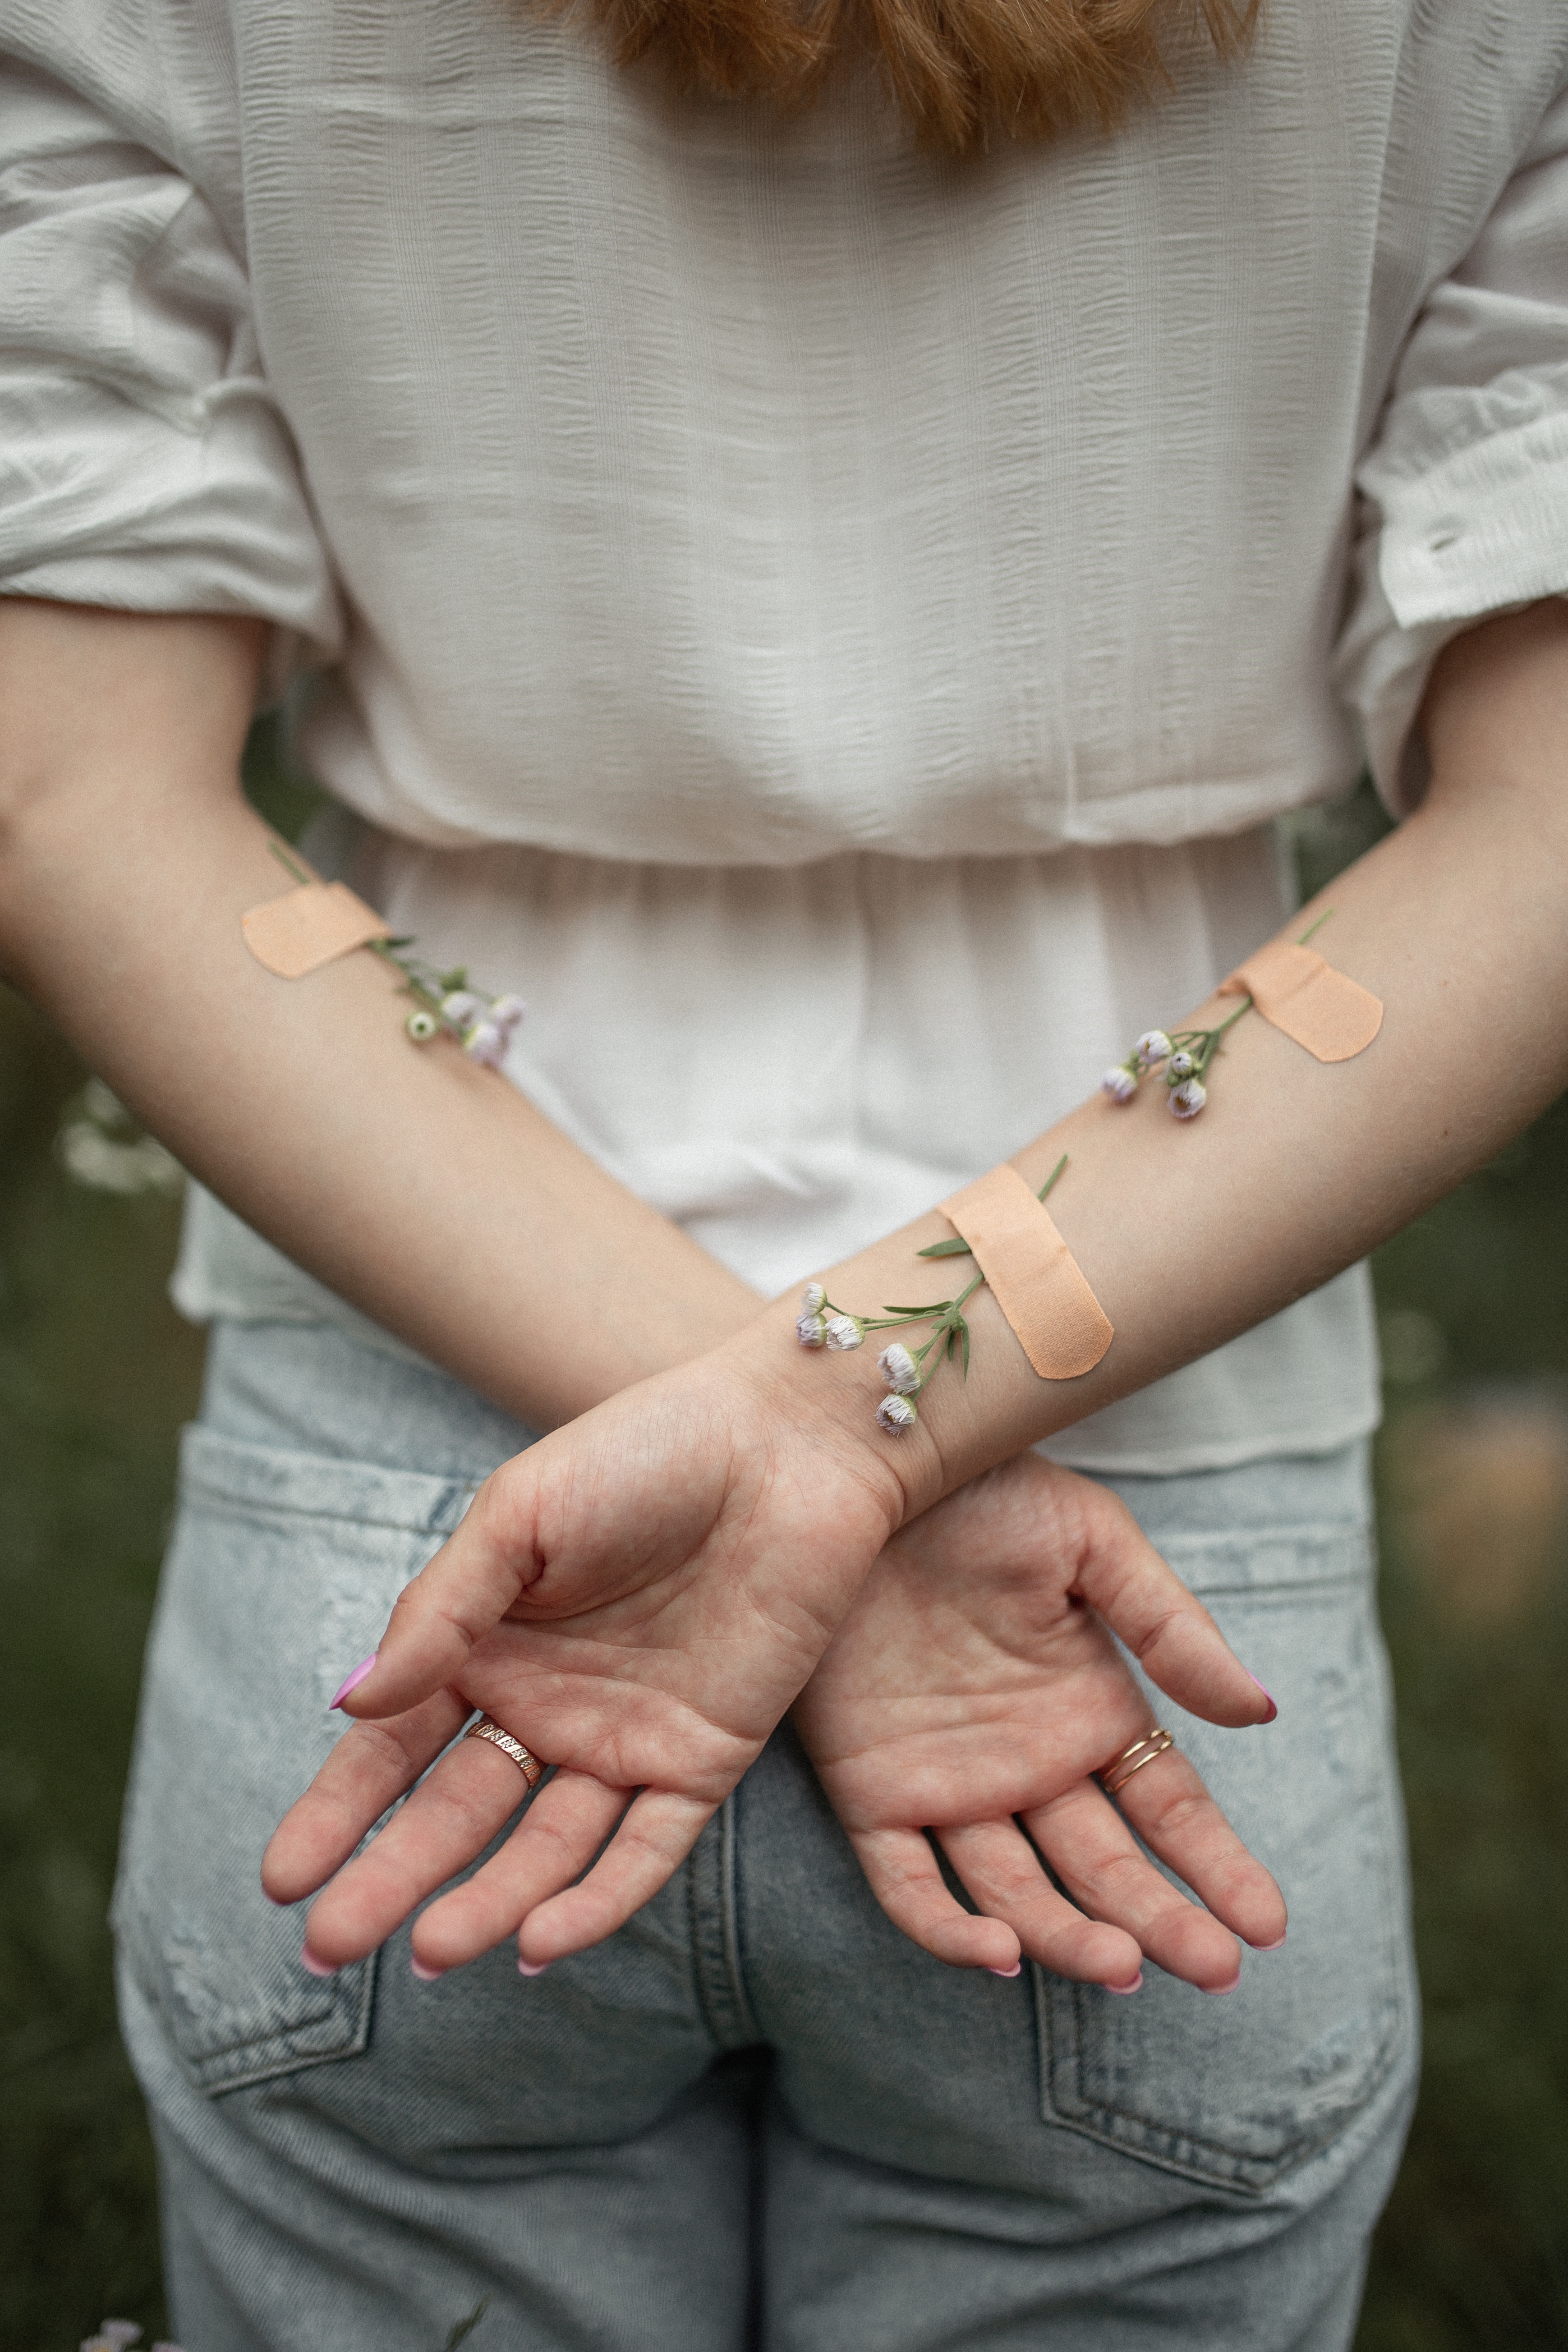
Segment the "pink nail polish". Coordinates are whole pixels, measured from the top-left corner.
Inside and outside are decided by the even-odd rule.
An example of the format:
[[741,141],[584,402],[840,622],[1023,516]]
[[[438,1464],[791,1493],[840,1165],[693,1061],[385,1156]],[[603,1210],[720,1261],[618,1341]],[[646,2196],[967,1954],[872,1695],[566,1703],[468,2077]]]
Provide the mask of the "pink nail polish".
[[1141,1972],[1131,1983],[1120,1986],[1108,1984],[1102,1985],[1102,1990],[1112,1995],[1119,1997],[1129,1997],[1142,1989],[1143,1982],[1142,1973]]
[[987,1972],[1005,1979],[1014,1979],[1021,1974],[1021,1960],[1014,1963],[1010,1968],[1003,1969],[987,1966]]
[[442,1969],[427,1967],[416,1956],[411,1955],[410,1966],[412,1974],[421,1982],[428,1983],[439,1980],[446,1971]]
[[330,1711],[339,1708],[345,1698],[363,1684],[375,1666],[378,1654],[373,1653],[354,1668],[342,1683],[330,1703]]
[[1248,1678],[1254,1681],[1255,1685],[1268,1701],[1270,1712],[1264,1722],[1271,1722],[1277,1718],[1279,1712],[1278,1703],[1260,1680],[1248,1670],[1243,1670],[1248,1672]]
[[1283,1934],[1272,1943],[1252,1946],[1253,1949],[1260,1953],[1272,1952],[1283,1948],[1287,1940],[1287,1936]]
[[320,1979],[328,1979],[338,1973],[335,1964],[327,1963],[312,1953],[307,1941],[301,1948],[300,1961],[305,1969],[313,1976]]
[[1241,1973],[1238,1968],[1236,1977],[1228,1983],[1214,1988],[1204,1987],[1200,1989],[1211,1997],[1223,1997],[1233,1992],[1238,1988],[1241,1981]]
[[544,1973],[551,1963],[532,1964],[520,1958],[518,1965],[520,1974],[526,1978],[534,1978]]

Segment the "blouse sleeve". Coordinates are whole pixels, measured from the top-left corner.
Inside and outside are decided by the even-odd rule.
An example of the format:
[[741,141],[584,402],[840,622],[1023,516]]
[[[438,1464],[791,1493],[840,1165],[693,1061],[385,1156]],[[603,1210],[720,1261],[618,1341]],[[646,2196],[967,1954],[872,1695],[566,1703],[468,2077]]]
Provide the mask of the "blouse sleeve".
[[207,202],[178,172],[121,132],[90,101],[28,62],[0,57],[0,592],[142,611],[201,611],[257,615],[275,625],[274,675],[289,667],[296,650],[321,658],[337,650],[342,627],[331,568],[310,509],[293,442],[261,370],[245,268]]
[[1430,294],[1405,344],[1376,436],[1356,476],[1360,499],[1353,605],[1338,652],[1339,684],[1361,717],[1373,775],[1388,806],[1398,815],[1418,802],[1428,774],[1425,750],[1412,730],[1431,665],[1445,643],[1479,617],[1568,591],[1568,90],[1555,100],[1464,262]]

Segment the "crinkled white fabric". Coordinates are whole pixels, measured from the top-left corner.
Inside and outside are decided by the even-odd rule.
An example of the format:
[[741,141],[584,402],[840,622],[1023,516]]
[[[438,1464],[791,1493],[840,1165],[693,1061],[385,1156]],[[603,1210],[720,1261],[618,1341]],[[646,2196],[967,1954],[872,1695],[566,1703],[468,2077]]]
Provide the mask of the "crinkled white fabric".
[[[1120,137],[998,152],[966,169],[917,156],[867,84],[800,118],[672,99],[656,71],[614,72],[569,33],[486,0],[0,0],[0,589],[149,609],[247,610],[275,625],[278,660],[327,664],[306,747],[333,792],[386,837],[380,883],[488,979],[521,984],[541,1009],[514,1075],[616,1167],[764,1286],[868,1237],[1037,1130],[1136,1030],[1191,1002],[1276,920],[1199,850],[1131,851],[1247,830],[1349,782],[1363,731],[1392,803],[1420,785],[1408,730],[1432,654],[1465,619],[1568,586],[1567,12],[1529,0],[1279,0],[1244,68],[1201,59]],[[1316,1300],[1241,1346],[1251,1370],[1209,1410],[1203,1366],[1128,1407],[1105,1465],[1161,1467],[1340,1444],[1373,1417],[1363,1297],[1347,1325]],[[756,1100],[735,1072],[769,1056],[792,1082]],[[823,1076],[843,1066],[882,1091],[873,1103]]]

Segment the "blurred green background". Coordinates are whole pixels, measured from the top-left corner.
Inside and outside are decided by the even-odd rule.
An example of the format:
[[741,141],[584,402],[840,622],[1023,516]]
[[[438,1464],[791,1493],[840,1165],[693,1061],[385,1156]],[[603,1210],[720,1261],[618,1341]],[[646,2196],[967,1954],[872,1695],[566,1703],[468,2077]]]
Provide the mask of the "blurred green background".
[[[1426,2007],[1426,2055],[1421,2102],[1404,2171],[1378,2238],[1357,2352],[1465,2352],[1568,2347],[1568,1100],[1377,1259],[1389,1412],[1380,1448],[1384,1612],[1398,1684]],[[175,1432],[196,1405],[202,1347],[163,1297],[179,1213],[173,1171],[21,999],[0,988],[0,1602],[7,1618],[0,1690],[0,2352],[68,2352],[108,2314],[163,2328],[152,2158],[138,2096],[115,2034],[105,1918],[141,1657],[172,1496]],[[1296,850],[1310,888],[1357,854],[1382,826],[1366,792],[1297,822]],[[269,722],[254,736],[247,771],[255,799],[291,835],[311,805]],[[1484,1085],[1486,1073],[1449,1071],[1434,1045],[1433,1084]]]

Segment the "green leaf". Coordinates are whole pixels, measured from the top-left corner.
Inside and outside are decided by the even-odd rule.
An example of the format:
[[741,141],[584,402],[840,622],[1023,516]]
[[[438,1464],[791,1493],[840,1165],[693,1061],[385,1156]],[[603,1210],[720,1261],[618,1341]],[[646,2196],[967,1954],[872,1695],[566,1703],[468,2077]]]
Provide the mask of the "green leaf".
[[962,1363],[963,1376],[967,1379],[970,1361],[970,1333],[967,1322],[961,1318],[960,1328],[962,1332]]
[[1064,1153],[1037,1194],[1037,1198],[1043,1202],[1060,1177],[1068,1163],[1068,1155]]
[[953,1304],[952,1300],[942,1300],[932,1304],[917,1307],[905,1307],[884,1304],[884,1314],[904,1316],[920,1319],[937,1317],[945,1314]]
[[490,2299],[487,2294],[467,2316],[457,2323],[450,2331],[443,2347],[443,2352],[457,2352],[457,2348],[477,2326],[487,2310]]
[[933,1258],[972,1254],[968,1244],[960,1236],[955,1236],[921,1249],[916,1255],[923,1258]]

